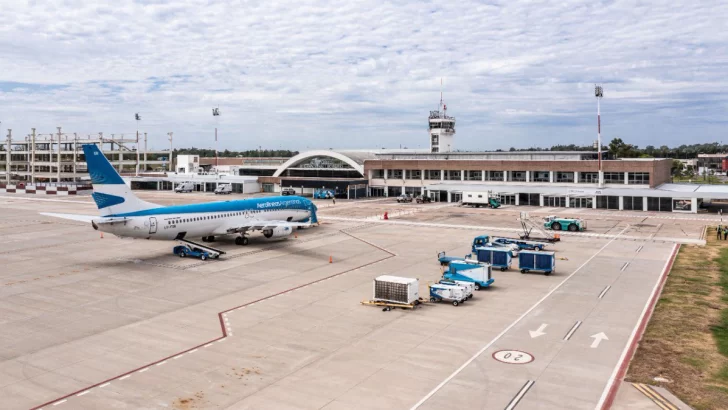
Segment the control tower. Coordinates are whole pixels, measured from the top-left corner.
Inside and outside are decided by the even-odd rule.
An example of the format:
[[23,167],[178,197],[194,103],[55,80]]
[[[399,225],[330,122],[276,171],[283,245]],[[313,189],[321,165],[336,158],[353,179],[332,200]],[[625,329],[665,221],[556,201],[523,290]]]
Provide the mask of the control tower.
[[455,133],[455,118],[447,115],[447,108],[442,99],[442,91],[438,110],[430,111],[429,118],[430,153],[452,152],[454,149],[453,141]]

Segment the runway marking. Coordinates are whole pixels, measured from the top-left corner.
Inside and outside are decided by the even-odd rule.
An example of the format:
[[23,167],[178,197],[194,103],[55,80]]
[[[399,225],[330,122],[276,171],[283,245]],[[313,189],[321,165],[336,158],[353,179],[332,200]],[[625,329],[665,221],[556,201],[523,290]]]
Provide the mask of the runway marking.
[[624,272],[627,267],[629,266],[630,262],[626,262],[622,267],[620,270],[620,271]]
[[568,341],[573,335],[580,326],[582,323],[582,321],[576,321],[576,322],[570,330],[565,336],[563,340],[566,341]]
[[505,410],[510,410],[514,409],[521,400],[530,389],[536,382],[532,380],[528,380],[523,386],[512,400],[508,404],[505,408]]
[[124,380],[132,376],[130,375],[126,375],[118,379],[120,380]]
[[193,353],[197,351],[199,349],[195,349],[193,350],[192,350],[188,353]]
[[147,372],[145,371],[149,370],[148,366],[147,368],[145,368],[141,370],[137,371],[140,373]]
[[610,408],[616,395],[618,385],[615,381],[623,378],[627,368],[628,360],[626,360],[628,353],[631,359],[636,347],[636,338],[638,331],[641,336],[653,311],[656,299],[666,280],[669,271],[674,261],[680,246],[679,244],[675,244],[671,253],[664,265],[662,273],[652,290],[651,297],[647,300],[641,313],[640,318],[633,330],[611,375],[595,408],[598,410],[605,410]]
[[79,397],[89,393],[89,390],[87,390],[85,391],[80,393],[75,396]]
[[101,388],[105,387],[111,384],[112,383],[108,382],[106,383],[105,383],[99,386]]
[[572,273],[540,299],[525,312],[513,322],[509,325],[487,344],[477,352],[444,380],[433,389],[410,409],[414,410],[418,408],[428,400],[444,386],[467,367],[471,363],[494,344],[498,340],[535,309],[544,301],[549,297],[565,283],[575,275],[585,266],[590,262],[608,246],[630,227],[629,225],[618,234],[598,250]]
[[636,251],[638,253],[642,250],[644,246],[639,246]]
[[606,293],[610,290],[611,286],[612,285],[607,285],[604,290],[599,294],[598,299],[602,299]]
[[67,399],[66,399],[59,401],[52,404],[54,406],[56,406],[64,403],[67,402]]
[[161,362],[156,364],[156,366],[160,366],[168,362],[166,361],[168,360],[165,360]]
[[182,357],[183,356],[185,355],[183,354],[179,354],[181,355],[174,356],[172,359],[176,360]]
[[204,347],[208,347],[212,345],[212,343],[209,343],[203,346]]

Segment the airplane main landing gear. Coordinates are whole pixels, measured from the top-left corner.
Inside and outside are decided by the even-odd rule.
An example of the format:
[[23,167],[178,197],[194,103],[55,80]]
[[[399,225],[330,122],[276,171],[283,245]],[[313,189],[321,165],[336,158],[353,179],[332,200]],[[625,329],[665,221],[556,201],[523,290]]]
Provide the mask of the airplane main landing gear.
[[209,236],[205,237],[202,237],[202,241],[205,242],[213,242],[215,241],[215,237],[213,236]]
[[235,239],[235,244],[238,245],[244,245],[242,246],[248,245],[249,241],[249,239],[245,236],[240,236]]

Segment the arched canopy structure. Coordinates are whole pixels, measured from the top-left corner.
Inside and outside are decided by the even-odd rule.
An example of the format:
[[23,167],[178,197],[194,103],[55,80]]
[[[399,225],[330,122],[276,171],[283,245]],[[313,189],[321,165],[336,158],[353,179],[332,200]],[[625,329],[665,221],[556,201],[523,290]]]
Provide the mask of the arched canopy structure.
[[375,157],[373,153],[367,152],[341,152],[329,150],[314,150],[301,153],[291,158],[278,168],[273,175],[273,177],[281,177],[286,170],[290,168],[329,169],[350,169],[357,172],[363,177],[364,175],[364,159]]

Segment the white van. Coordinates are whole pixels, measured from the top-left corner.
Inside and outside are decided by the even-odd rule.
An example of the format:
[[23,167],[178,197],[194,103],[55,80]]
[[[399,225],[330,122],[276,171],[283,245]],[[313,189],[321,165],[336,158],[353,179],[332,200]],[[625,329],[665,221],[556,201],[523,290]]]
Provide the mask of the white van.
[[193,192],[195,188],[194,183],[190,182],[184,182],[177,185],[174,190],[176,193],[189,192]]
[[218,195],[218,194],[222,195],[226,194],[230,194],[232,193],[232,189],[231,184],[222,184],[218,185],[214,192],[214,194]]

